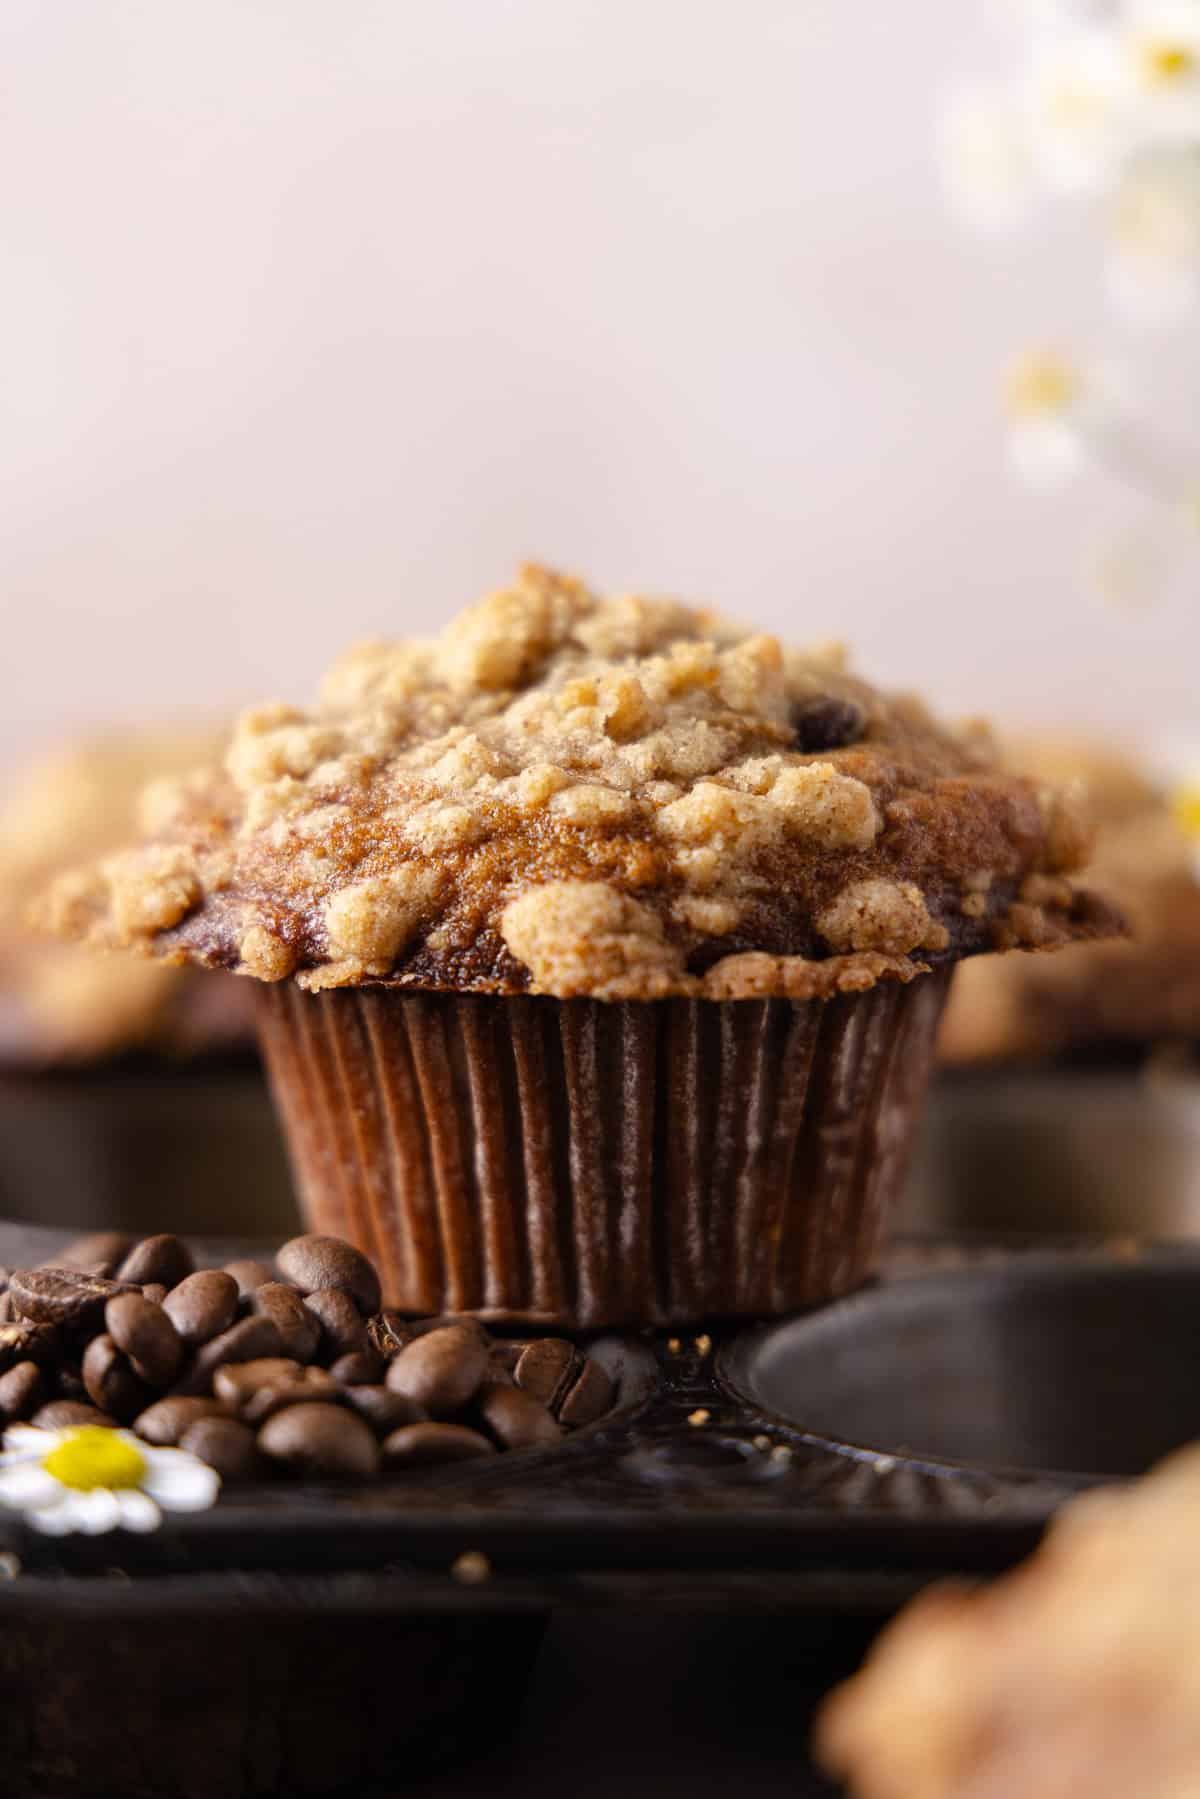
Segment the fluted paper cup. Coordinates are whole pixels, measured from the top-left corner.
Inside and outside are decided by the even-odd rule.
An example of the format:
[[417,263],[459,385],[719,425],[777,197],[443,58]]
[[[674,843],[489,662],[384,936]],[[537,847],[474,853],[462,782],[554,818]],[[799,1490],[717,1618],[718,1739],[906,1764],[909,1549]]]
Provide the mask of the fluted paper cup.
[[473,1312],[490,1319],[593,1328],[779,1314],[849,1292],[871,1272],[888,1206],[901,1190],[951,971],[944,968],[905,985],[886,981],[862,993],[806,1003],[787,1000],[609,1002],[346,989],[307,994],[290,983],[263,989],[261,1040],[309,1227],[348,1238],[376,1261],[389,1304],[419,1312]]

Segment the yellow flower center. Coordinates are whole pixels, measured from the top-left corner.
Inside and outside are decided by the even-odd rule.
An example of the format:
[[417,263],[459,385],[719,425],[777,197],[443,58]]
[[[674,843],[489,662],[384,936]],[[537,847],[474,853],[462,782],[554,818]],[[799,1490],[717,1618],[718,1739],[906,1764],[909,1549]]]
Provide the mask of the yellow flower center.
[[1028,419],[1063,413],[1069,409],[1077,393],[1078,380],[1074,369],[1061,358],[1048,353],[1032,352],[1021,357],[1009,371],[1005,385],[1005,399],[1009,414],[1016,419]]
[[1197,57],[1194,49],[1186,44],[1164,40],[1146,44],[1143,49],[1142,59],[1145,75],[1150,85],[1167,86],[1187,80],[1196,70]]
[[1180,829],[1188,836],[1200,841],[1200,782],[1179,787],[1173,796],[1173,814]]
[[41,1466],[63,1485],[78,1490],[133,1488],[140,1486],[146,1472],[146,1463],[137,1448],[111,1429],[100,1426],[83,1426],[69,1432],[60,1443],[44,1457]]

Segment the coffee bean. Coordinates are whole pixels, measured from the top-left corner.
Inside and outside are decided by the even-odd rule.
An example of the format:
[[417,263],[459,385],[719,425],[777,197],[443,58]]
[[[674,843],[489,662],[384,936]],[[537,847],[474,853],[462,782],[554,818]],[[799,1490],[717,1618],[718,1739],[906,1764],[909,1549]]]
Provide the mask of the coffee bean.
[[163,1283],[152,1282],[143,1284],[141,1291],[144,1297],[156,1304],[162,1305],[168,1295],[169,1290]]
[[258,1436],[259,1449],[273,1460],[304,1474],[360,1479],[378,1472],[380,1451],[368,1426],[353,1411],[338,1405],[318,1402],[291,1406],[277,1413],[262,1426]]
[[390,1390],[403,1394],[436,1418],[453,1414],[468,1403],[487,1374],[487,1353],[477,1336],[457,1324],[440,1328],[426,1335],[415,1338],[388,1366],[386,1383]]
[[425,1421],[427,1415],[414,1401],[379,1384],[347,1385],[342,1390],[343,1399],[370,1424],[377,1435],[383,1436],[402,1426]]
[[128,1360],[108,1333],[92,1338],[84,1355],[82,1366],[83,1381],[89,1396],[98,1408],[121,1420],[129,1420],[140,1414],[152,1400],[152,1390],[135,1375]]
[[234,1279],[240,1295],[244,1298],[263,1285],[275,1281],[276,1276],[271,1266],[264,1262],[252,1259],[244,1258],[226,1263],[224,1271]]
[[44,1376],[36,1364],[30,1361],[22,1361],[0,1376],[0,1421],[9,1423],[26,1419],[37,1408],[45,1388]]
[[170,1395],[153,1403],[134,1420],[133,1428],[138,1435],[154,1446],[174,1447],[198,1420],[228,1416],[226,1408],[220,1401],[212,1398]]
[[791,719],[795,748],[805,753],[815,753],[845,746],[861,737],[866,726],[866,714],[858,702],[829,695],[817,694],[797,702],[792,708]]
[[129,1288],[126,1283],[63,1268],[16,1271],[11,1278],[9,1290],[17,1316],[35,1324],[55,1324],[72,1333],[81,1333],[89,1327],[98,1327],[108,1300]]
[[614,1390],[611,1378],[598,1362],[587,1357],[577,1378],[558,1406],[557,1415],[561,1424],[570,1428],[578,1428],[596,1421],[612,1406]]
[[99,1231],[86,1234],[72,1241],[58,1256],[59,1265],[80,1271],[105,1276],[112,1276],[128,1254],[135,1240],[130,1235],[115,1231]]
[[321,1336],[321,1323],[295,1289],[278,1282],[269,1282],[257,1288],[250,1297],[250,1304],[253,1311],[269,1318],[278,1330],[285,1354],[306,1363],[315,1356]]
[[494,1342],[488,1331],[478,1318],[470,1314],[458,1314],[448,1313],[408,1321],[411,1338],[427,1335],[435,1331],[451,1327],[459,1328],[477,1338],[484,1347],[490,1348]]
[[310,1366],[301,1370],[300,1375],[291,1380],[260,1387],[245,1401],[240,1410],[240,1416],[248,1423],[257,1425],[289,1406],[318,1400],[339,1404],[343,1397],[343,1391],[325,1369]]
[[233,1324],[237,1314],[239,1296],[236,1282],[227,1271],[207,1270],[187,1275],[168,1295],[164,1303],[164,1310],[182,1341],[191,1346],[198,1346],[219,1335]]
[[495,1453],[493,1445],[480,1433],[460,1425],[428,1422],[408,1425],[392,1431],[384,1440],[382,1450],[384,1465],[389,1468],[409,1467],[461,1461]]
[[529,1343],[522,1352],[513,1369],[515,1382],[522,1390],[552,1409],[557,1399],[571,1381],[580,1362],[575,1346],[566,1340],[550,1338]]
[[397,1311],[385,1309],[371,1316],[367,1323],[367,1331],[372,1347],[386,1361],[392,1359],[411,1340],[413,1333],[407,1321]]
[[373,1266],[361,1252],[337,1238],[315,1234],[298,1236],[282,1246],[276,1257],[276,1265],[283,1277],[306,1295],[333,1288],[351,1295],[362,1314],[371,1315],[379,1310],[381,1299],[379,1279]]
[[54,1431],[89,1426],[117,1427],[117,1420],[94,1406],[84,1402],[64,1399],[56,1399],[44,1405],[34,1413],[30,1422],[35,1428]]
[[506,1377],[511,1380],[514,1376],[516,1367],[521,1357],[529,1347],[528,1341],[508,1341],[501,1339],[492,1341],[489,1350],[489,1372],[496,1378]]
[[481,1417],[503,1446],[509,1449],[521,1449],[552,1444],[561,1440],[561,1428],[545,1406],[517,1387],[498,1382],[487,1382],[477,1396],[477,1408]]
[[307,1309],[320,1321],[321,1333],[317,1354],[321,1361],[329,1363],[345,1355],[358,1352],[370,1346],[366,1326],[353,1300],[345,1292],[331,1289],[313,1292],[305,1302]]
[[221,1366],[213,1375],[213,1390],[215,1395],[229,1406],[238,1409],[260,1389],[300,1379],[304,1371],[295,1359],[274,1356]]
[[241,1319],[218,1336],[205,1343],[198,1349],[191,1365],[178,1385],[178,1391],[188,1394],[202,1394],[208,1390],[216,1369],[226,1364],[247,1362],[281,1355],[282,1343],[275,1325],[267,1318],[256,1315]]
[[330,1372],[337,1382],[347,1385],[360,1385],[373,1384],[382,1380],[387,1363],[372,1348],[344,1355],[331,1364]]
[[0,1327],[0,1372],[6,1371],[22,1361],[30,1360],[41,1366],[51,1366],[62,1351],[62,1333],[57,1325],[36,1325],[24,1319],[16,1319]]
[[87,1396],[79,1365],[75,1364],[63,1366],[52,1372],[48,1371],[48,1382],[52,1389],[52,1397],[85,1400]]
[[178,1374],[183,1358],[183,1345],[170,1318],[162,1307],[147,1299],[143,1294],[125,1293],[110,1299],[105,1310],[105,1321],[108,1334],[127,1357],[135,1375],[152,1387],[167,1388]]
[[254,1433],[248,1426],[234,1419],[222,1417],[199,1418],[180,1438],[179,1446],[212,1467],[225,1481],[234,1482],[251,1479],[263,1472],[263,1464],[257,1446]]
[[142,1239],[128,1254],[118,1270],[118,1278],[141,1285],[150,1282],[161,1283],[172,1289],[194,1270],[194,1259],[185,1244],[173,1234],[159,1234]]

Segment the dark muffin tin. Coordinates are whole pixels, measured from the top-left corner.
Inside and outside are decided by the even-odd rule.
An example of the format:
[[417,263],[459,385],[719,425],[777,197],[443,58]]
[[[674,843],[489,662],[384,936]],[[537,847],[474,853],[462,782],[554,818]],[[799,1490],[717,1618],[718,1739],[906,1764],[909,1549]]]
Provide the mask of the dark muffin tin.
[[[147,1661],[133,1718],[153,1737],[198,1654],[205,1654],[201,1703],[238,1710],[242,1730],[265,1733],[270,1749],[198,1784],[187,1755],[162,1747],[121,1780],[128,1794],[360,1790],[368,1775],[397,1782],[450,1750],[493,1737],[515,1702],[546,1614],[554,1607],[698,1606],[744,1611],[884,1615],[932,1577],[1003,1568],[1031,1548],[1051,1511],[1080,1486],[1136,1473],[1200,1431],[1200,1247],[968,1251],[945,1244],[898,1248],[882,1280],[852,1298],[785,1322],[590,1343],[618,1377],[617,1404],[606,1418],[555,1447],[353,1484],[229,1486],[211,1512],[169,1518],[155,1535],[46,1539],[0,1513],[0,1641],[0,1713],[23,1739],[3,1746],[41,1772],[17,1793],[110,1791],[84,1777],[103,1706],[132,1691],[134,1662]],[[353,1691],[375,1721],[352,1774],[312,1761],[300,1786],[294,1772],[308,1718],[345,1708]],[[0,1261],[45,1260],[55,1235],[14,1226],[0,1232]],[[381,1657],[420,1665],[381,1726]],[[466,1585],[454,1565],[469,1550],[487,1557],[488,1577]],[[338,1647],[327,1677],[314,1675],[323,1631]],[[70,1777],[49,1767],[64,1732],[72,1743]],[[46,1706],[64,1681],[87,1702]],[[98,1651],[106,1631],[124,1647],[112,1662]]]

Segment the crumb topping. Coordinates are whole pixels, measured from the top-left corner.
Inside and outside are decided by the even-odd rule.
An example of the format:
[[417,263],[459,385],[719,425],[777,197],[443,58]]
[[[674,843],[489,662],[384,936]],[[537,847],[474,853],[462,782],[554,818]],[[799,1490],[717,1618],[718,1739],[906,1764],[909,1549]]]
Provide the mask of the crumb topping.
[[310,712],[276,702],[243,714],[221,765],[204,776],[156,783],[143,805],[149,840],[55,885],[41,910],[44,924],[61,934],[314,988],[362,983],[619,998],[840,990],[922,971],[922,957],[965,954],[1001,943],[1053,943],[1113,929],[1112,916],[1061,878],[1082,864],[1086,834],[1068,803],[998,768],[983,736],[941,728],[916,699],[883,695],[850,672],[837,645],[796,652],[707,611],[642,596],[599,597],[575,579],[527,566],[510,585],[462,613],[435,639],[360,644],[334,663]]

